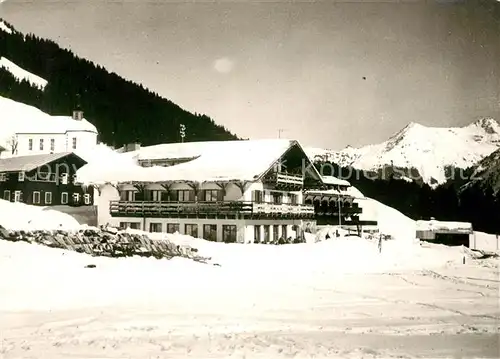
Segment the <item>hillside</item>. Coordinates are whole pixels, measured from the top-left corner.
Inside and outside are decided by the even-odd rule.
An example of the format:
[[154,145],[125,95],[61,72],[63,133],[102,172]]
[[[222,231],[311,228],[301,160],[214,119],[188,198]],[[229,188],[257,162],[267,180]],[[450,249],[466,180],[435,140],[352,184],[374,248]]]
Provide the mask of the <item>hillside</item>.
[[319,149],[310,149],[309,153],[318,160],[332,162],[342,167],[353,167],[357,169],[368,171],[377,171],[385,167],[392,167],[400,170],[401,174],[412,179],[420,179],[425,183],[433,185],[445,183],[451,174],[449,168],[458,168],[465,169],[474,165],[500,147],[500,125],[493,118],[485,118],[474,122],[467,126],[450,128],[427,127],[416,123],[411,123],[383,143],[357,148],[349,147],[339,152]]
[[79,58],[69,51],[61,48],[53,41],[41,39],[31,34],[24,35],[15,30],[13,26],[0,19],[0,96],[34,106],[51,115],[70,115],[75,106],[79,103],[85,112],[85,117],[99,129],[101,141],[116,146],[135,141],[150,145],[179,141],[179,124],[186,125],[186,141],[198,141],[238,139],[237,137],[205,115],[192,113],[140,85],[126,80],[87,60]]
[[474,167],[474,171],[470,182],[467,187],[472,186],[479,185],[483,190],[487,190],[500,197],[500,149],[494,152],[482,160]]

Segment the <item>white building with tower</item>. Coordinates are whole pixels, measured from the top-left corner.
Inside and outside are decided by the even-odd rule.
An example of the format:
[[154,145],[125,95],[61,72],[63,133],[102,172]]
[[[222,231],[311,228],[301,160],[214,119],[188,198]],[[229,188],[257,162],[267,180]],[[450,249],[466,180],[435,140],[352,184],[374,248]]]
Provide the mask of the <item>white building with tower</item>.
[[0,154],[0,158],[67,152],[83,152],[96,148],[98,132],[96,127],[84,118],[81,108],[76,108],[71,116],[51,116],[34,107],[23,104],[0,96],[0,148],[4,149]]

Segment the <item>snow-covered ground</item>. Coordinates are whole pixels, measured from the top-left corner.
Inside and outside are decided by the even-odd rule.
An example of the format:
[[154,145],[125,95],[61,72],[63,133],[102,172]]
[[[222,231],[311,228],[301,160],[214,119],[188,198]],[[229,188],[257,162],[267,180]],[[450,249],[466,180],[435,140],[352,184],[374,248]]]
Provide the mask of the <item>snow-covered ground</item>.
[[[499,259],[474,259],[475,254],[464,248],[419,243],[403,238],[384,242],[380,254],[375,241],[353,237],[333,239],[316,243],[287,245],[247,245],[214,243],[179,235],[155,234],[155,239],[165,238],[197,247],[201,255],[210,256],[217,266],[198,263],[182,258],[163,260],[143,258],[103,258],[19,242],[14,243],[0,240],[0,273],[4,273],[0,282],[0,357],[4,359],[17,358],[268,358],[335,358],[498,357],[499,295]],[[385,214],[387,223],[405,219],[396,211],[386,208],[378,211],[379,221]],[[93,263],[96,268],[84,268]]]
[[69,215],[53,210],[48,207],[33,206],[18,202],[11,202],[0,199],[0,226],[9,230],[34,230],[38,229],[49,230],[59,229],[72,230],[77,229],[81,226],[74,218]]
[[44,79],[37,75],[33,74],[17,65],[11,61],[4,57],[0,57],[0,67],[4,68],[10,72],[16,79],[20,81],[25,80],[29,82],[33,86],[43,90],[48,83],[48,81]]

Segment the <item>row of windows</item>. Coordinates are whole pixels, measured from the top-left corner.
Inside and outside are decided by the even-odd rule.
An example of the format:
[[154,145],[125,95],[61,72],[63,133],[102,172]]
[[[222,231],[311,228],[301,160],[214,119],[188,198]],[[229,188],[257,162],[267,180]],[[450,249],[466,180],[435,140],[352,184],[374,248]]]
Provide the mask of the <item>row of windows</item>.
[[[149,198],[141,198],[142,194],[135,191],[121,191],[121,200],[128,201],[138,200],[167,201],[195,202],[195,190],[178,190],[172,191],[167,195],[166,191],[153,190],[148,192],[147,197]],[[203,190],[200,196],[198,196],[198,200],[203,201],[210,202],[223,201],[223,192],[220,190]],[[272,203],[279,204],[283,204],[284,193],[280,192],[270,191]],[[252,194],[252,201],[258,203],[264,203],[264,192],[260,190],[255,190]],[[289,203],[294,204],[298,204],[298,195],[293,193],[288,193]]]
[[[16,202],[23,202],[23,191],[16,191],[12,192],[9,190],[5,190],[3,195],[3,199],[9,201],[13,200]],[[32,196],[32,204],[42,204],[41,200],[42,198],[40,191],[33,191]],[[44,199],[43,203],[48,205],[52,204],[52,192],[44,192]],[[66,191],[61,194],[61,204],[68,204],[69,200],[69,195]],[[80,193],[74,193],[72,198],[74,203],[80,203]],[[84,194],[83,199],[84,203],[88,205],[91,201],[90,194]]]
[[[149,228],[149,232],[162,232],[173,233],[180,232],[180,224],[176,223],[168,223],[165,228],[162,223],[150,223]],[[222,225],[222,241],[226,243],[234,243],[237,239],[237,229],[236,225]],[[202,227],[202,238],[211,241],[217,241],[217,224],[204,224]],[[184,234],[197,238],[199,237],[199,224],[184,224]],[[125,228],[140,229],[140,222],[120,222],[120,227]]]
[[[50,139],[50,151],[54,151],[55,149],[55,139]],[[44,139],[40,139],[39,142],[39,150],[43,151],[44,149]],[[77,148],[77,139],[78,138],[74,137],[72,139],[72,148],[75,149]],[[28,142],[28,148],[31,152],[33,149],[33,139],[29,139]]]
[[[284,193],[282,192],[270,191],[271,198],[271,202],[275,204],[280,204],[284,203],[283,199],[284,197]],[[258,203],[263,203],[264,201],[264,192],[261,190],[254,190],[252,194],[252,201]],[[292,193],[288,193],[289,203],[292,204],[298,204],[298,198],[297,194]]]
[[[48,172],[37,172],[28,178],[31,181],[52,182],[56,182],[56,174]],[[68,184],[68,174],[63,172],[60,176],[60,184]],[[26,178],[25,172],[18,172],[18,182],[23,182]],[[4,182],[9,179],[9,175],[6,173],[0,173],[0,182]],[[72,181],[76,183],[77,176],[75,173],[72,177]]]
[[[273,237],[274,241],[280,238],[287,239],[289,238],[288,233],[288,225],[281,225],[281,236],[279,232],[280,228],[280,225],[254,225],[254,237],[256,243],[269,243],[271,239],[270,235],[272,226]],[[298,226],[293,226],[295,231]]]

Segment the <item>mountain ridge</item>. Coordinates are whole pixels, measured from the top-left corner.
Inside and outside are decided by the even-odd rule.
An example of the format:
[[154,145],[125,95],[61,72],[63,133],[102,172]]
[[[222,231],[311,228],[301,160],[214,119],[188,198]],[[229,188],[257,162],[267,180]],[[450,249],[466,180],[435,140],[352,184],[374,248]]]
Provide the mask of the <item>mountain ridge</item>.
[[335,151],[319,149],[310,149],[310,155],[317,161],[332,162],[342,167],[350,167],[361,170],[370,171],[377,171],[386,167],[416,170],[424,183],[435,185],[444,183],[448,180],[447,176],[449,168],[459,168],[464,170],[473,166],[500,147],[500,124],[494,119],[490,117],[483,117],[461,127],[433,127],[425,126],[415,122],[410,123],[383,142],[358,148],[347,147],[339,151]]
[[145,145],[150,145],[180,141],[180,124],[186,126],[185,141],[197,141],[239,139],[238,137],[206,115],[189,112],[173,102],[144,87],[107,70],[101,66],[77,56],[70,51],[62,48],[53,41],[39,38],[32,34],[25,35],[18,31],[10,24],[0,18],[0,57],[4,57],[20,68],[47,81],[47,85],[42,89],[34,88],[29,81],[19,79],[7,69],[0,67],[0,96],[33,106],[50,115],[69,115],[77,105],[81,105],[87,119],[98,128],[102,142],[117,146],[132,142],[139,142]]

